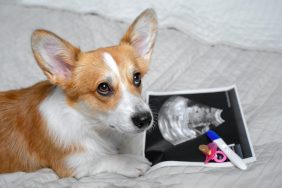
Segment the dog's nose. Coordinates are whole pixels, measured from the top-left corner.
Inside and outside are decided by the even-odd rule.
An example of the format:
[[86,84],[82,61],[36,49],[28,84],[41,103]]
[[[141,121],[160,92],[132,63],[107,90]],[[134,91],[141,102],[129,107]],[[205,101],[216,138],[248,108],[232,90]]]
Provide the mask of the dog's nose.
[[135,114],[131,117],[132,121],[136,127],[137,126],[139,128],[143,128],[148,126],[150,125],[152,121],[152,117],[150,112],[140,112],[142,113],[137,113]]

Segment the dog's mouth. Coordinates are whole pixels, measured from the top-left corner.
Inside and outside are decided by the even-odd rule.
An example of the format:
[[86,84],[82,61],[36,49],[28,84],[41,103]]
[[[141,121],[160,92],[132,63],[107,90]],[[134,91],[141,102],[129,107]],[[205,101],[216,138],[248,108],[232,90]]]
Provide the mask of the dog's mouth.
[[121,128],[120,128],[117,126],[111,124],[108,126],[112,129],[114,129],[121,133],[128,134],[136,134],[141,133],[151,128],[151,126],[149,126],[145,128],[140,128],[142,129],[138,128],[135,128],[131,130],[125,130]]

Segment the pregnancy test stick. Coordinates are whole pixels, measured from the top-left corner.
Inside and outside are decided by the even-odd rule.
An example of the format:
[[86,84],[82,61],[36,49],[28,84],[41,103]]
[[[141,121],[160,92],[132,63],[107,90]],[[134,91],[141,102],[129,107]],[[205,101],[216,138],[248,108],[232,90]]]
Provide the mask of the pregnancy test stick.
[[218,134],[211,130],[210,129],[207,133],[207,135],[212,142],[216,143],[219,148],[225,153],[228,158],[234,165],[243,170],[246,170],[247,168],[246,164],[244,162],[234,151],[229,148],[227,144],[223,141],[223,139],[218,136]]

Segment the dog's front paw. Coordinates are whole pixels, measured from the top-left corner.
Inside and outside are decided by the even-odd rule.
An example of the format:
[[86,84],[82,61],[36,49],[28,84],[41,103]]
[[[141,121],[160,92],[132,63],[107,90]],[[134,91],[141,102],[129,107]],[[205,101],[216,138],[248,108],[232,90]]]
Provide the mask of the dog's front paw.
[[114,155],[103,158],[98,164],[95,169],[94,171],[95,175],[96,173],[107,172],[119,174],[129,177],[138,177],[142,175],[150,168],[151,164],[146,158],[140,156],[127,154],[121,154],[117,155]]
[[127,154],[117,154],[119,155],[114,155],[106,156],[98,160],[93,161],[90,163],[85,163],[85,165],[80,165],[76,170],[75,177],[81,177],[89,175],[95,175],[101,173],[114,173],[122,175],[129,177],[138,177],[144,175],[146,171],[150,168],[151,164],[146,158],[140,156]]
[[120,155],[120,163],[119,168],[118,168],[116,173],[129,177],[138,177],[144,175],[146,171],[148,171],[151,166],[151,162],[150,162],[145,158],[140,156],[132,155]]

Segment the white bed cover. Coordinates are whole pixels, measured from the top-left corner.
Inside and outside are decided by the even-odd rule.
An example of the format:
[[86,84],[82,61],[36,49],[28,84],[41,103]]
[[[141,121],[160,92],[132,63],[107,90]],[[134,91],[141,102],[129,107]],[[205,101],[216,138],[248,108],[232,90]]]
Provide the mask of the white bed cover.
[[[257,161],[250,164],[247,171],[241,171],[233,167],[223,168],[191,167],[167,167],[152,171],[139,178],[128,178],[114,174],[102,174],[80,179],[68,178],[60,179],[51,169],[44,169],[31,173],[20,172],[0,175],[0,187],[131,187],[186,187],[204,188],[209,187],[235,187],[265,187],[269,188],[282,187],[282,165],[281,161],[282,155],[282,97],[282,54],[278,47],[275,52],[270,49],[268,51],[248,50],[221,44],[210,44],[202,40],[197,40],[181,31],[173,29],[161,28],[159,34],[150,70],[144,81],[144,93],[149,90],[154,91],[165,91],[220,87],[236,84],[238,89],[243,109],[256,155]],[[103,46],[116,44],[129,24],[120,22],[97,15],[86,14],[36,7],[29,7],[7,2],[0,1],[0,91],[28,86],[45,78],[37,66],[31,52],[30,43],[30,37],[33,30],[43,28],[54,32],[75,44],[80,46],[82,50],[88,50]]]

